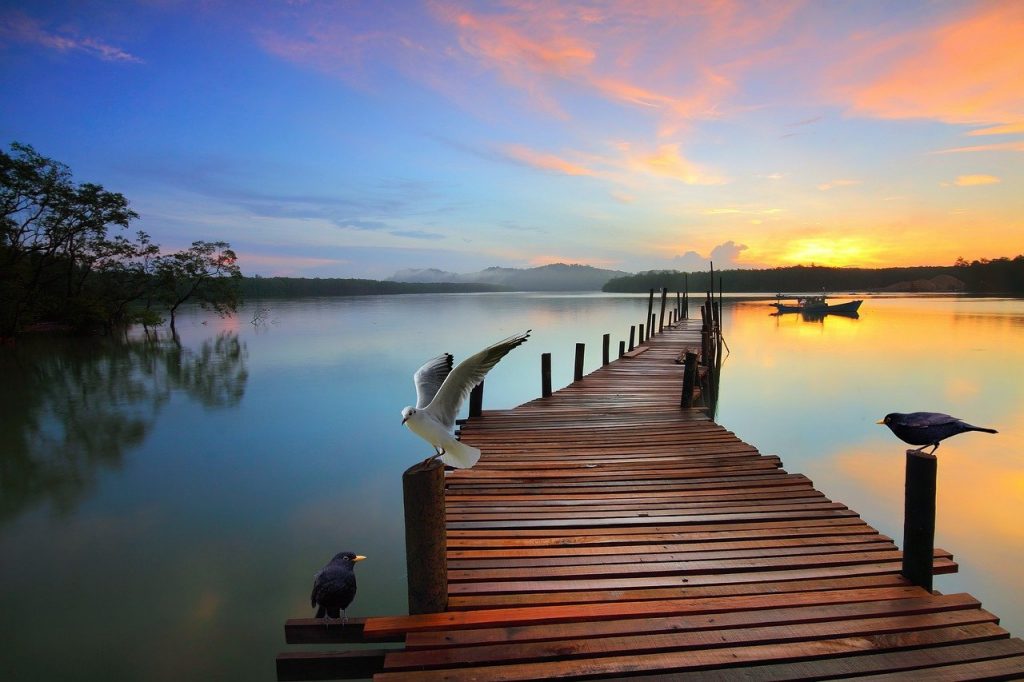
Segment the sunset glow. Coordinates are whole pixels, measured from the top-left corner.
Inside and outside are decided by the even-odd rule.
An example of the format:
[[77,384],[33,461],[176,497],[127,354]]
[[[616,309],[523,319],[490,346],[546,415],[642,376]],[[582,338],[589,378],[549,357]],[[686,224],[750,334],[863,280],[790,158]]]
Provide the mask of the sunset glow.
[[230,241],[246,274],[386,277],[405,267],[474,271],[488,266],[527,267],[557,253],[560,259],[628,270],[704,267],[717,249],[716,267],[770,267],[793,264],[864,266],[939,264],[1024,253],[1024,3],[1009,1],[942,3],[776,2],[721,1],[628,3],[534,2],[292,2],[248,4],[215,0],[201,3],[53,3],[0,9],[0,51],[5,79],[0,128],[5,146],[17,140],[69,165],[80,182],[96,182],[126,195],[141,217],[134,225],[171,249],[201,238]]

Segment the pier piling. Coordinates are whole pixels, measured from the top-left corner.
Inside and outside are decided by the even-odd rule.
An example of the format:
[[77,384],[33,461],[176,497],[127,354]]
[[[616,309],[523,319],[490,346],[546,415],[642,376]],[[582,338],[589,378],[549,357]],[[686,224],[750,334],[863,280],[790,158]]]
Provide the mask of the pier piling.
[[904,541],[902,568],[902,574],[913,583],[931,592],[933,583],[933,565],[936,501],[937,457],[932,454],[927,454],[914,450],[906,450]]

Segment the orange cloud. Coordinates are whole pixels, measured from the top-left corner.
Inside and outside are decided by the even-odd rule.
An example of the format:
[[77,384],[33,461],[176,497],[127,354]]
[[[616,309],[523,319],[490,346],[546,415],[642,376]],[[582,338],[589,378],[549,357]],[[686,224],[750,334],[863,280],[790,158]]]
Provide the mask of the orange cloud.
[[1011,123],[1013,124],[1000,125],[971,131],[966,134],[969,136],[998,135],[1024,133],[1024,123]]
[[637,170],[653,175],[668,178],[692,185],[709,185],[724,184],[727,180],[703,169],[681,156],[678,144],[662,144],[654,152],[632,155],[628,161],[628,165]]
[[995,151],[1011,151],[1024,152],[1024,141],[1019,142],[1012,142],[983,145],[961,147],[942,150],[932,152],[935,154],[963,153]]
[[508,157],[523,164],[546,171],[552,171],[573,176],[588,176],[597,175],[594,171],[586,167],[572,162],[555,155],[536,151],[522,145],[506,145],[503,150],[504,154]]
[[954,182],[955,185],[960,186],[973,186],[993,184],[1001,182],[1000,178],[994,176],[982,174],[977,174],[973,175],[964,175],[958,176]]
[[936,28],[927,29],[891,40],[860,60],[855,60],[855,67],[873,73],[841,92],[855,112],[869,116],[894,119],[923,118],[958,124],[996,123],[1014,123],[1024,120],[1024,51],[1020,47],[1024,26],[1024,3],[1012,1],[981,4],[979,10]]

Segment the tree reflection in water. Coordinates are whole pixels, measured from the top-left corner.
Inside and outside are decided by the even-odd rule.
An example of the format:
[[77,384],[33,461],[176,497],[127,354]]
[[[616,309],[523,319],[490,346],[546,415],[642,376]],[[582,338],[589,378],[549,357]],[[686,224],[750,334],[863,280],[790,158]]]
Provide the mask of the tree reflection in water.
[[197,350],[182,346],[176,338],[152,335],[128,340],[43,338],[19,340],[17,347],[0,349],[0,434],[0,524],[47,500],[58,514],[67,514],[87,495],[101,469],[121,467],[126,454],[143,443],[161,410],[177,391],[209,409],[229,408],[240,404],[248,380],[246,348],[235,333],[224,333],[203,342]]

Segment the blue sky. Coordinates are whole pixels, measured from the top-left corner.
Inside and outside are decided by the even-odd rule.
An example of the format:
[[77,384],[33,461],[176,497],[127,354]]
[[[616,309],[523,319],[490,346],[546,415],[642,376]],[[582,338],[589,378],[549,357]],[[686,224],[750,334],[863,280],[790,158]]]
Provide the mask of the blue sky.
[[383,277],[408,266],[470,271],[493,265],[524,267],[563,260],[632,271],[669,267],[754,267],[809,263],[869,266],[952,263],[954,259],[1011,256],[1024,252],[1024,49],[1024,4],[1017,2],[462,2],[263,2],[149,0],[142,2],[0,3],[0,134],[5,145],[17,140],[69,165],[78,181],[98,182],[127,196],[141,218],[134,224],[170,250],[200,239],[230,241],[246,274]]

